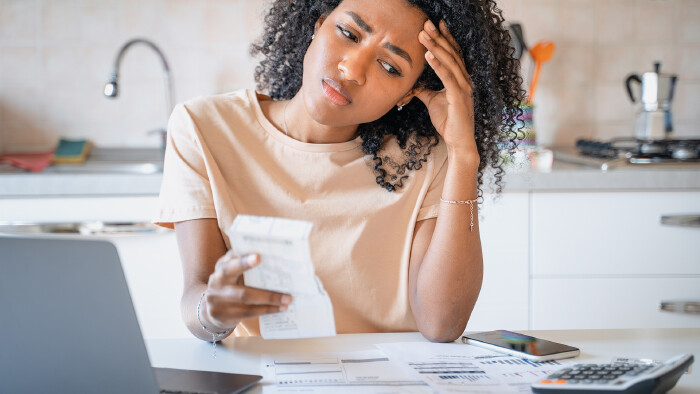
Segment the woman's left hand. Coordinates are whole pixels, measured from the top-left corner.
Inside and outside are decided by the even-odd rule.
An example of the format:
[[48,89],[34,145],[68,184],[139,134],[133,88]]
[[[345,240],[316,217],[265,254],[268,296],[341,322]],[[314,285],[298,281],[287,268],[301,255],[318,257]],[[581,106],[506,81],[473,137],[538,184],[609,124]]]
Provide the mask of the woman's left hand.
[[424,25],[424,30],[419,33],[419,40],[427,49],[425,57],[429,65],[434,69],[444,86],[439,92],[423,88],[415,94],[427,107],[433,124],[437,131],[443,138],[450,149],[462,152],[471,152],[478,157],[474,133],[474,107],[472,95],[473,85],[460,52],[459,46],[448,30],[445,22],[441,20],[439,24],[439,31],[429,19]]

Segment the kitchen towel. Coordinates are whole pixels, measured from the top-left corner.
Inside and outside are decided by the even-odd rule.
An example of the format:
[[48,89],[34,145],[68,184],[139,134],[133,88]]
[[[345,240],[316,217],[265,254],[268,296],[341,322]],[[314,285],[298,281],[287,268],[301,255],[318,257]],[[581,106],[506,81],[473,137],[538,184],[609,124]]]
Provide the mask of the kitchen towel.
[[53,157],[53,149],[52,151],[33,153],[10,153],[0,156],[0,163],[7,163],[20,168],[33,172],[42,172],[46,167],[50,165]]

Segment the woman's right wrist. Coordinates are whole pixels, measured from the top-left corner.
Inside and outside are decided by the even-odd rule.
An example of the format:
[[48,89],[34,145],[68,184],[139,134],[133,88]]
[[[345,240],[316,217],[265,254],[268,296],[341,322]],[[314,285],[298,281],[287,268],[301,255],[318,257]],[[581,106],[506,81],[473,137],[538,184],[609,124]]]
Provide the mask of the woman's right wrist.
[[223,339],[232,333],[235,327],[221,327],[220,325],[213,322],[208,317],[209,315],[207,311],[208,305],[206,301],[206,291],[202,291],[199,297],[196,312],[196,317],[198,325],[208,334],[215,338],[214,340],[217,341]]

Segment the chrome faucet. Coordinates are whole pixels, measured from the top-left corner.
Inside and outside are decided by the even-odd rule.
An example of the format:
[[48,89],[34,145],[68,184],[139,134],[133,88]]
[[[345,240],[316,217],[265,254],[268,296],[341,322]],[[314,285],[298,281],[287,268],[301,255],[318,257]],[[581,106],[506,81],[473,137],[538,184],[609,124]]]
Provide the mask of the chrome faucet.
[[118,87],[119,69],[121,60],[128,48],[135,44],[145,44],[156,52],[163,64],[165,77],[166,122],[164,127],[153,131],[148,134],[158,133],[161,140],[161,153],[164,155],[167,139],[167,125],[173,106],[173,82],[168,63],[162,51],[152,42],[145,39],[137,38],[129,41],[122,46],[117,55],[115,60],[113,69],[109,81],[105,84],[104,91],[105,96],[111,98],[117,98],[119,90]]

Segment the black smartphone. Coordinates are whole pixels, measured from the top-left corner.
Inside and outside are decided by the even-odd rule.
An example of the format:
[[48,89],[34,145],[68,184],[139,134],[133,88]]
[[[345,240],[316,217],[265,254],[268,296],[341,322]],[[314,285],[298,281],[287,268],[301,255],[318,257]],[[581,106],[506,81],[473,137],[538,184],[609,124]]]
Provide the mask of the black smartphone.
[[503,330],[492,331],[469,334],[461,338],[463,342],[469,344],[482,347],[499,352],[536,361],[542,361],[575,357],[581,353],[578,348],[542,339],[514,332]]

